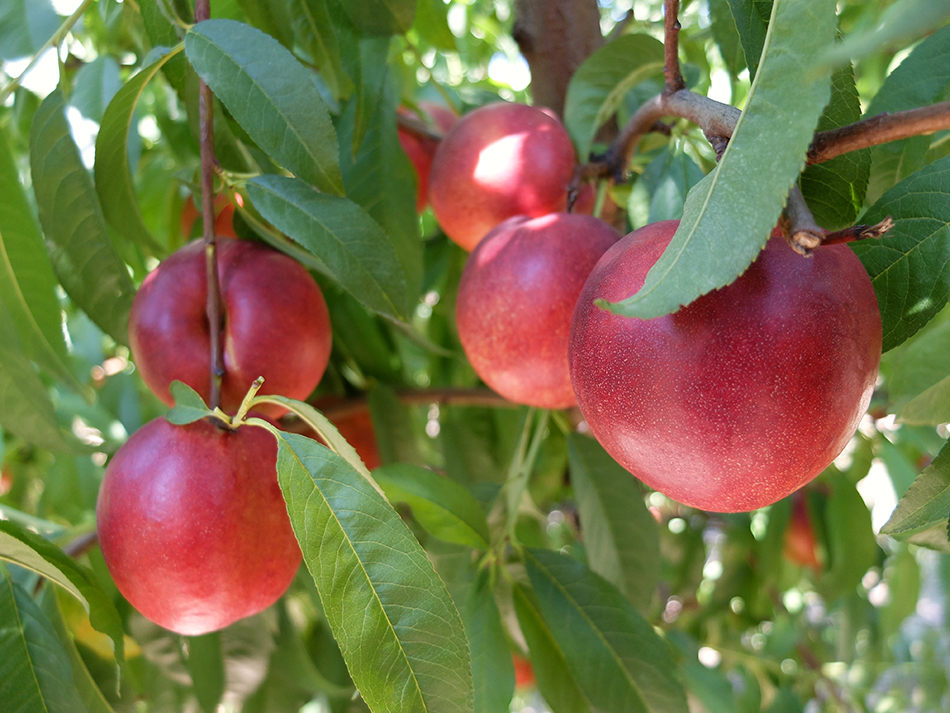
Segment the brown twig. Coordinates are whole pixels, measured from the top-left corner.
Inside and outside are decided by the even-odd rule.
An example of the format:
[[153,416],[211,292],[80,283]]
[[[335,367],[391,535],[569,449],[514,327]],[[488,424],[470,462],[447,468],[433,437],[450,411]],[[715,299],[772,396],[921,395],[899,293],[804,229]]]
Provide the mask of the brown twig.
[[930,134],[942,130],[950,129],[950,101],[891,114],[885,113],[839,128],[816,133],[807,155],[807,163],[812,164],[827,161],[845,153],[914,136]]
[[784,237],[793,250],[805,257],[811,256],[812,251],[823,243],[824,232],[815,220],[798,185],[794,184],[790,190],[786,207],[781,220]]
[[678,18],[679,0],[665,0],[664,30],[665,34],[664,49],[664,75],[665,81],[664,94],[669,95],[686,88],[685,80],[682,75],[678,55],[678,37],[681,27]]
[[442,134],[434,130],[427,124],[419,119],[408,116],[401,113],[397,113],[397,125],[403,129],[422,138],[438,141],[442,140]]
[[822,245],[829,245],[878,238],[883,236],[893,228],[894,224],[893,219],[888,215],[884,220],[874,225],[857,225],[838,231],[830,232],[825,235],[822,241]]
[[[213,409],[220,406],[221,396],[221,381],[224,373],[221,337],[222,313],[220,288],[217,265],[217,247],[215,231],[214,190],[213,106],[213,94],[203,80],[199,80],[199,111],[203,231],[206,261],[207,295],[206,311],[209,325],[210,343],[210,370],[211,380],[209,405]],[[195,23],[210,19],[210,0],[197,0],[195,8]]]

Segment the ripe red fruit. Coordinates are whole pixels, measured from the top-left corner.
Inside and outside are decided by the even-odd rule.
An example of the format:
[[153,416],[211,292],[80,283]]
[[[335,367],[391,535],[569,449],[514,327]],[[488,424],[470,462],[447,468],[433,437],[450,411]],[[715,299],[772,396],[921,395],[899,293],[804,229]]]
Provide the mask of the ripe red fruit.
[[531,661],[513,652],[512,656],[515,673],[515,683],[517,689],[523,689],[535,685],[536,679]]
[[595,437],[619,463],[650,486],[689,506],[720,512],[747,511],[773,503],[804,485],[822,471],[844,448],[868,406],[879,366],[882,329],[875,294],[862,264],[845,244],[821,247],[810,260],[798,256],[780,238],[773,238],[750,268],[732,284],[704,296],[672,315],[646,320],[623,318],[596,307],[594,299],[617,302],[637,292],[674,234],[676,220],[649,225],[628,235],[602,257],[584,288],[571,324],[570,369],[578,403]]
[[491,231],[468,258],[460,283],[456,307],[456,316],[460,341],[475,371],[492,389],[511,401],[546,408],[566,408],[575,404],[567,360],[570,320],[579,294],[591,270],[603,253],[617,241],[617,235],[608,225],[593,217],[554,212],[541,218],[518,217],[509,219]]
[[805,497],[801,497],[802,493],[796,493],[794,497],[793,509],[783,539],[783,557],[788,560],[802,567],[809,567],[816,570],[821,570],[821,564],[817,554],[817,540],[811,522]]
[[[215,232],[217,236],[237,239],[233,226],[234,207],[225,194],[220,194],[215,197],[214,203],[215,219]],[[193,197],[189,195],[183,206],[181,218],[181,234],[187,238],[192,237],[191,234],[195,224],[201,216],[200,210],[196,207]],[[240,205],[243,205],[240,194],[236,194],[236,199]]]
[[[415,170],[417,177],[417,212],[423,212],[429,200],[429,179],[432,162],[439,143],[438,141],[418,135],[406,129],[400,127],[397,131],[398,139],[403,150],[407,155]],[[438,130],[444,134],[449,131],[458,118],[454,112],[443,106],[430,102],[419,102],[418,107],[427,114]],[[416,113],[408,109],[400,108],[398,112],[413,118],[419,118]]]
[[[278,394],[304,400],[315,388],[327,366],[332,341],[327,304],[310,274],[298,262],[261,244],[240,239],[218,243],[218,269],[223,307],[224,376],[222,381],[221,406],[226,411],[236,410],[252,382],[260,375],[266,379],[261,393]],[[174,403],[168,388],[174,379],[188,384],[207,400],[210,394],[210,334],[206,311],[206,270],[203,244],[198,240],[176,251],[145,279],[132,305],[129,328],[132,357],[146,384],[167,405]],[[272,414],[280,412],[273,408],[265,412]]]
[[482,107],[461,118],[443,139],[434,158],[430,179],[430,200],[438,222],[448,236],[466,250],[472,250],[491,229],[509,217],[520,215],[537,217],[566,209],[567,189],[574,171],[574,149],[566,130],[556,118],[542,110],[519,104],[496,103]]
[[283,594],[297,572],[301,558],[276,477],[277,446],[273,437],[261,428],[245,426],[235,431],[221,430],[206,420],[178,427],[159,417],[142,427],[119,449],[106,470],[97,501],[98,536],[106,564],[120,592],[146,617],[165,628],[189,636],[213,631],[265,609]]

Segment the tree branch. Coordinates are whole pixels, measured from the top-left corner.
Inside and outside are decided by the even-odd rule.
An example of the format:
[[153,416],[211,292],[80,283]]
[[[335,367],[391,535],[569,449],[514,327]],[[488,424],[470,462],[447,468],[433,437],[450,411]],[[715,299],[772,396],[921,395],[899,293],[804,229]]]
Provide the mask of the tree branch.
[[442,139],[442,134],[436,131],[423,121],[397,112],[397,126],[421,138],[439,141]]
[[664,94],[673,94],[687,87],[681,72],[678,55],[678,37],[681,26],[678,20],[679,0],[665,0],[664,30],[665,34],[664,49],[664,75],[665,81]]

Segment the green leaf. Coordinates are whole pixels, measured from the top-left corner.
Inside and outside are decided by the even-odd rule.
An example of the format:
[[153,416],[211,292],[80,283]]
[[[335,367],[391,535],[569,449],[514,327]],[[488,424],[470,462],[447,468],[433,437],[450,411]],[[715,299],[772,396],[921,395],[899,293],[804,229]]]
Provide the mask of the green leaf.
[[897,406],[898,410],[910,401],[936,385],[950,375],[950,365],[945,358],[946,354],[950,354],[950,321],[944,321],[938,325],[931,324],[926,331],[896,352],[893,352],[892,369],[888,379],[888,394],[892,405]]
[[147,227],[141,213],[132,179],[128,151],[128,138],[136,106],[147,84],[164,65],[182,50],[180,46],[161,55],[150,65],[142,70],[116,94],[105,111],[96,141],[95,176],[96,188],[106,220],[121,236],[155,254],[161,254],[161,248]]
[[676,675],[676,668],[667,645],[625,597],[605,580],[571,558],[551,551],[531,549],[525,551],[525,564],[544,619],[548,624],[580,686],[595,708],[614,713],[685,713],[688,709],[685,693]]
[[746,65],[745,57],[736,23],[728,0],[709,0],[709,9],[712,32],[724,61],[731,74],[737,76]]
[[33,121],[30,140],[31,168],[39,215],[46,237],[50,242],[54,269],[66,293],[105,332],[122,344],[128,344],[128,319],[135,288],[124,265],[113,247],[91,177],[82,162],[77,148],[71,137],[64,112],[65,107],[61,90],[55,90],[47,96],[37,111]]
[[686,687],[702,704],[707,713],[735,713],[737,707],[732,685],[729,679],[719,670],[709,669],[697,660],[693,660],[685,663],[682,668]]
[[667,314],[711,291],[732,282],[753,261],[767,241],[785,203],[788,191],[800,172],[819,117],[829,97],[829,72],[819,73],[812,67],[815,54],[835,38],[835,3],[831,0],[774,0],[772,17],[757,73],[743,111],[725,153],[715,169],[689,192],[682,220],[668,248],[649,272],[639,293],[614,305],[600,305],[618,314],[645,319]]
[[565,125],[575,145],[579,158],[586,159],[590,152],[591,143],[600,126],[616,113],[628,91],[637,85],[660,74],[663,66],[663,46],[661,42],[647,35],[634,34],[622,36],[602,47],[588,57],[571,77],[566,96],[564,115]]
[[[152,47],[171,47],[179,44],[181,40],[176,30],[181,30],[170,22],[164,13],[163,6],[168,0],[139,0],[138,4],[147,36]],[[191,70],[185,55],[176,55],[163,68],[163,74],[181,99],[185,98],[187,75]],[[187,15],[180,18],[185,22],[193,22],[190,6],[186,5],[188,11]],[[181,7],[180,2],[175,8],[180,11]]]
[[767,40],[767,33],[772,10],[772,0],[728,0],[739,36],[751,77],[755,76],[763,49]]
[[500,613],[492,592],[490,572],[486,569],[481,572],[471,588],[463,612],[463,619],[470,646],[474,687],[474,702],[473,713],[508,713],[515,687],[515,672]]
[[643,613],[649,608],[658,581],[660,560],[659,537],[656,522],[645,504],[643,493],[633,476],[613,460],[594,438],[573,434],[568,439],[571,482],[575,492],[589,565],[592,570],[612,583]]
[[330,121],[326,106],[305,68],[276,40],[254,28],[229,20],[209,20],[192,26],[185,39],[185,51],[191,63],[238,122],[262,150],[301,179],[327,193],[343,195],[343,186],[340,174],[336,133]]
[[14,320],[2,299],[0,299],[0,426],[28,442],[48,450],[59,451],[70,451],[73,445],[66,441],[58,423],[55,412],[46,387],[41,380],[23,350]]
[[0,565],[0,696],[5,710],[21,713],[85,713],[86,709],[73,682],[70,661],[52,626],[29,595],[5,573],[4,568]]
[[[416,200],[414,171],[398,140],[396,122],[396,106],[398,99],[391,72],[371,124],[355,157],[348,150],[341,153],[341,167],[347,197],[363,207],[390,237],[405,275],[409,303],[414,304],[422,283],[422,246],[418,217],[415,211]],[[352,146],[356,123],[357,101],[351,100],[346,106],[337,124],[341,146]]]
[[913,399],[902,407],[898,413],[898,417],[905,423],[913,425],[938,425],[950,421],[950,376],[948,376]]
[[4,133],[0,131],[0,302],[4,303],[15,323],[27,355],[49,373],[79,393],[83,393],[84,389],[70,369],[62,322],[62,312],[55,293],[57,281],[53,272],[40,230],[21,184],[13,156]]
[[705,177],[698,165],[684,152],[673,153],[669,151],[662,151],[648,166],[633,186],[628,203],[628,208],[632,224],[638,227],[651,223],[663,220],[681,219],[686,197],[690,189]]
[[76,76],[74,89],[69,103],[78,110],[85,117],[101,124],[105,110],[122,85],[119,63],[113,58],[107,55],[101,55],[94,60],[82,66]]
[[60,23],[60,19],[49,0],[5,0],[0,5],[0,59],[6,61],[34,55],[56,31]]
[[[835,230],[853,225],[863,205],[869,181],[871,154],[867,148],[842,155],[824,163],[808,166],[802,174],[800,181],[801,190],[817,222],[826,229]],[[823,131],[841,127],[858,121],[861,117],[861,104],[855,84],[853,68],[849,63],[834,72],[831,86],[832,96],[818,123],[817,130]]]
[[930,465],[924,469],[901,499],[888,521],[881,529],[881,534],[887,534],[903,540],[914,534],[945,524],[950,516],[950,445],[945,445]]
[[60,549],[43,538],[7,520],[0,520],[0,558],[36,572],[67,590],[81,602],[89,614],[92,626],[112,639],[117,662],[124,661],[124,645],[122,621],[111,599],[102,589],[94,573],[66,554]]
[[590,713],[591,707],[580,687],[562,649],[541,614],[537,601],[529,590],[518,583],[514,588],[513,596],[516,613],[521,630],[525,637],[528,647],[539,690],[554,713]]
[[254,419],[253,424],[266,427],[278,440],[278,477],[305,562],[318,588],[326,616],[355,684],[371,710],[407,713],[461,713],[471,710],[473,694],[470,657],[461,618],[444,586],[414,536],[392,507],[340,456],[311,440],[293,433],[283,433],[268,423]]
[[950,293],[950,182],[950,157],[946,157],[916,172],[883,195],[879,201],[869,209],[862,220],[872,225],[888,216],[893,216],[896,226],[882,239],[854,243],[853,248],[870,275],[877,297],[883,324],[883,351],[892,349],[914,334],[944,306]]
[[387,60],[390,42],[388,38],[368,38],[359,40],[360,62],[360,76],[357,82],[359,92],[355,95],[356,104],[353,133],[351,144],[352,155],[356,155],[371,125],[372,120],[377,110],[389,70]]
[[393,388],[385,384],[378,384],[369,392],[368,402],[382,462],[387,463],[402,462],[421,465],[426,461],[421,454],[413,431],[410,411],[399,399]]
[[830,603],[840,596],[854,591],[869,568],[875,564],[877,557],[877,545],[871,523],[871,515],[864,501],[852,482],[846,477],[840,474],[831,479],[832,493],[827,502],[824,520],[830,566],[818,583],[818,590]]
[[204,713],[215,713],[225,689],[225,675],[220,632],[216,631],[203,635],[186,637],[187,645],[187,656],[186,663],[192,679],[196,696]]
[[295,30],[303,46],[310,55],[334,97],[338,99],[349,97],[355,86],[344,70],[340,58],[340,50],[325,0],[290,0],[290,4]]
[[391,241],[377,223],[359,206],[348,199],[320,193],[298,179],[281,176],[266,175],[257,177],[247,183],[249,196],[262,215],[279,229],[319,258],[324,267],[323,272],[371,310],[400,319],[409,318],[405,279]]
[[412,27],[416,11],[416,0],[364,0],[360,2],[345,2],[343,6],[354,25],[363,33],[373,35],[381,35],[385,36],[404,33]]
[[185,425],[199,420],[205,417],[213,415],[213,411],[206,405],[201,397],[193,388],[175,379],[169,387],[170,392],[176,404],[165,416],[168,421],[176,425]]
[[415,21],[415,29],[422,39],[437,49],[449,52],[457,51],[456,39],[448,25],[448,6],[441,0],[417,0],[417,5]]
[[446,477],[424,468],[404,463],[393,463],[373,470],[373,476],[391,502],[404,502],[412,508],[413,515],[425,529],[440,539],[487,551],[490,537],[486,517],[478,502],[465,488]]

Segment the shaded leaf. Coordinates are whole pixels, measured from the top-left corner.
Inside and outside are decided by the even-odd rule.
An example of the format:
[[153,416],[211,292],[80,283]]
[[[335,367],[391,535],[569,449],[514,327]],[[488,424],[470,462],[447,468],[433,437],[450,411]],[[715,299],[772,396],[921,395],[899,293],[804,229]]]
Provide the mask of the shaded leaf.
[[474,702],[473,713],[508,713],[515,687],[515,673],[499,610],[492,592],[489,570],[483,570],[471,587],[463,612],[463,619],[471,650],[472,669],[474,685]]
[[0,59],[6,61],[34,55],[55,32],[60,24],[60,19],[49,0],[5,0],[0,5]]
[[351,146],[352,155],[356,155],[371,125],[372,120],[377,110],[389,70],[387,59],[390,43],[389,39],[369,38],[359,40],[360,64],[360,75],[357,83],[358,89],[355,98],[356,105]]
[[871,225],[891,215],[896,225],[884,238],[854,244],[853,248],[870,275],[881,312],[883,327],[883,351],[892,349],[914,334],[946,304],[950,287],[950,201],[950,156],[925,167],[889,190],[861,219]]
[[416,11],[416,0],[363,0],[359,2],[345,2],[343,6],[354,25],[363,33],[374,35],[390,35],[403,33],[412,27]]
[[164,65],[183,50],[181,44],[177,48],[161,55],[150,65],[142,70],[119,90],[105,111],[97,138],[94,169],[97,193],[106,219],[119,234],[155,254],[161,254],[161,249],[144,222],[133,183],[128,152],[128,140],[136,106],[147,84]]
[[349,97],[354,87],[353,83],[342,67],[338,43],[325,0],[289,0],[295,29],[302,43],[318,68],[320,73],[333,95],[338,99]]
[[278,440],[278,477],[287,502],[289,515],[308,567],[320,593],[326,616],[354,681],[372,711],[429,712],[462,712],[472,710],[471,663],[461,618],[444,586],[412,533],[386,501],[340,456],[311,440],[292,433],[282,433],[268,423],[254,419],[253,424],[266,427]]
[[29,595],[5,573],[0,565],[0,672],[0,696],[5,710],[21,713],[85,713],[86,709],[73,683],[70,661],[52,626]]
[[677,678],[672,656],[666,644],[626,598],[610,584],[575,560],[552,551],[531,549],[525,552],[525,563],[541,612],[582,690],[595,707],[613,713],[639,712],[660,713],[685,713],[688,709],[685,693]]
[[589,155],[592,140],[600,127],[616,113],[628,91],[637,85],[660,74],[663,66],[663,44],[648,35],[633,34],[622,36],[602,47],[588,57],[571,77],[565,101],[564,119],[566,127],[582,160]]
[[203,635],[187,637],[187,654],[186,663],[192,679],[196,696],[202,709],[207,713],[214,713],[224,692],[225,682],[224,662],[222,657],[221,632],[215,631]]
[[82,162],[65,117],[63,93],[56,89],[43,101],[34,118],[30,139],[31,168],[40,221],[50,245],[54,269],[66,293],[105,332],[122,344],[128,344],[128,319],[135,288],[123,263],[114,249],[92,180]]
[[74,89],[70,99],[70,104],[81,112],[83,116],[101,124],[105,110],[122,85],[119,63],[113,58],[107,55],[101,55],[94,60],[82,66],[76,76]]
[[81,394],[84,390],[70,369],[62,322],[62,312],[55,294],[57,281],[53,272],[40,230],[21,184],[13,156],[4,133],[0,131],[0,299],[14,320],[26,354],[50,374]]
[[709,9],[712,32],[724,61],[731,74],[738,75],[746,65],[744,52],[734,16],[728,0],[709,0]]
[[185,425],[196,421],[213,414],[212,410],[206,405],[201,397],[194,389],[180,381],[176,380],[171,383],[169,389],[176,405],[164,416],[168,421],[176,425]]
[[[137,0],[146,34],[152,47],[171,47],[177,45],[181,40],[176,31],[176,26],[172,25],[163,12],[162,5],[167,0]],[[185,56],[180,54],[169,60],[162,69],[164,75],[180,98],[184,99],[186,90],[186,78],[191,69]],[[186,22],[192,22],[191,7],[186,5],[188,11],[187,16],[182,16],[182,20]],[[181,11],[180,2],[176,9]]]
[[209,20],[193,26],[184,40],[188,59],[237,121],[263,151],[305,181],[328,193],[343,195],[343,186],[340,174],[336,133],[330,121],[326,106],[305,68],[277,41],[256,29],[231,20]]
[[892,365],[888,380],[888,394],[891,404],[900,407],[937,384],[950,375],[950,366],[945,358],[945,354],[950,354],[950,320],[936,325],[932,323],[925,332],[899,350],[891,353]]
[[766,39],[770,19],[772,12],[772,0],[728,0],[739,36],[751,77],[755,76]]
[[950,446],[945,445],[930,465],[922,471],[901,499],[888,521],[881,529],[881,533],[893,536],[899,539],[907,539],[909,536],[937,526],[945,525],[950,515]]
[[824,520],[830,566],[818,583],[819,592],[830,602],[842,595],[854,591],[869,568],[875,564],[877,557],[877,545],[872,528],[871,515],[864,501],[852,482],[846,476],[838,475],[831,480],[832,492],[827,502]]
[[120,663],[124,658],[124,646],[122,622],[112,600],[102,589],[94,573],[66,554],[62,550],[41,537],[7,520],[0,520],[0,559],[5,559],[27,569],[34,571],[66,589],[82,603],[89,614],[91,624],[96,630],[109,636],[113,641],[116,660]]
[[513,598],[519,625],[527,643],[539,690],[551,707],[553,713],[590,713],[591,707],[580,687],[562,649],[542,616],[536,599],[528,589],[519,584],[514,587]]
[[660,560],[659,537],[656,522],[646,506],[641,489],[631,474],[613,460],[594,438],[573,434],[568,439],[571,482],[575,492],[589,565],[592,570],[612,583],[643,613],[649,608],[658,581]]
[[789,189],[803,167],[805,153],[811,141],[818,118],[829,97],[829,73],[818,73],[813,66],[815,54],[833,40],[835,31],[835,3],[831,0],[774,0],[773,16],[756,76],[749,92],[747,103],[722,158],[713,171],[689,192],[682,220],[668,248],[651,269],[639,293],[614,305],[600,305],[621,315],[648,318],[667,314],[712,290],[732,282],[754,260],[766,242],[782,210]]
[[456,39],[448,25],[448,6],[441,0],[417,0],[415,27],[421,38],[436,48],[445,51],[457,51]]
[[391,502],[404,502],[412,508],[413,515],[425,529],[440,539],[484,550],[488,549],[489,532],[486,517],[477,500],[462,486],[447,478],[425,468],[404,463],[392,463],[373,470],[373,476]]
[[632,224],[636,227],[663,220],[681,219],[686,197],[690,189],[704,177],[702,170],[690,157],[683,152],[673,153],[665,150],[651,162],[633,186],[628,203],[628,208]]
[[367,307],[377,312],[403,319],[408,316],[405,278],[391,241],[377,223],[359,206],[348,199],[318,192],[298,179],[281,176],[267,175],[254,178],[246,184],[251,199],[262,215],[279,229],[319,258],[324,267],[323,271]]
[[902,407],[898,413],[899,419],[905,423],[917,425],[938,425],[950,421],[950,376],[948,376],[913,399]]
[[425,461],[421,454],[413,432],[410,411],[399,399],[394,390],[386,384],[377,384],[370,392],[368,398],[370,410],[382,462],[387,464],[400,462],[422,465]]

